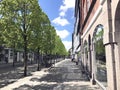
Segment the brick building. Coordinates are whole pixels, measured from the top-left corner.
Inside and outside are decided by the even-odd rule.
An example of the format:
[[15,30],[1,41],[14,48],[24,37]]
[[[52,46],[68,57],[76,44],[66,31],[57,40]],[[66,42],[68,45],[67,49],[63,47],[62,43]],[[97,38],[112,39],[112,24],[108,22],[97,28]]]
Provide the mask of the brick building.
[[98,84],[102,89],[113,90],[119,90],[120,88],[120,1],[118,0],[112,1],[114,0],[76,0],[75,7],[75,26],[73,34],[73,54],[78,54],[74,52],[80,52],[81,62],[83,66],[85,71],[88,75],[92,84]]

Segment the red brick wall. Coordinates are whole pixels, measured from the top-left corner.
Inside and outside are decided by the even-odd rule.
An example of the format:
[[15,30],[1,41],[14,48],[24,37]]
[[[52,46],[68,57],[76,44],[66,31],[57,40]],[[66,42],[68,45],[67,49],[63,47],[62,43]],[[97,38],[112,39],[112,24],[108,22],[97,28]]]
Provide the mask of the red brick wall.
[[[87,0],[81,0],[81,2],[82,2],[80,6],[81,6],[81,16],[82,14],[80,21],[81,19],[81,26],[82,26],[84,22],[87,15],[88,11],[87,7],[88,5],[87,4]],[[82,33],[84,33],[86,29],[94,15],[98,8],[100,4],[100,0],[96,0],[96,2],[93,8],[87,21],[82,31]],[[86,16],[84,14],[84,8],[86,8],[85,11],[86,9]],[[90,4],[91,2],[90,7],[91,5],[93,0],[90,0]],[[86,7],[85,6],[86,4]],[[84,19],[84,17],[85,17],[85,18]]]

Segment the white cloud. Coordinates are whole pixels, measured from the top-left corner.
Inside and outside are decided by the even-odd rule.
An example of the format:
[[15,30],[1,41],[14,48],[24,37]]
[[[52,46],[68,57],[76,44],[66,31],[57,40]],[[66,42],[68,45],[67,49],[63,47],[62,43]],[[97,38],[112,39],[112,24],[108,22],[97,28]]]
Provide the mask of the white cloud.
[[69,21],[68,23],[67,19],[59,17],[58,17],[53,20],[52,21],[53,23],[59,25],[64,26],[69,24]]
[[59,16],[63,17],[66,16],[66,13],[62,11],[59,13]]
[[60,10],[59,15],[60,16],[51,21],[54,22],[52,23],[59,25],[64,26],[68,24],[69,24],[68,20],[62,17],[65,17],[66,15],[67,10],[70,9],[74,9],[75,5],[75,0],[62,0],[63,4],[60,6],[59,10]]
[[61,39],[65,39],[70,33],[66,30],[56,30],[57,34],[58,35],[59,35]]
[[60,11],[64,12],[64,13],[69,9],[73,9],[75,6],[75,0],[63,0],[63,5],[60,6]]
[[67,50],[67,51],[71,48],[72,44],[72,41],[62,41],[65,46],[65,47]]
[[[60,6],[59,11],[60,9],[59,15],[60,16],[56,18],[51,22],[58,25],[64,26],[68,24],[70,24],[67,19],[63,18],[65,17],[67,13],[66,13],[68,9],[74,9],[75,5],[75,0],[62,0],[63,2],[64,3]],[[66,30],[56,30],[57,34],[58,35],[59,35],[61,39],[65,39],[68,35],[69,37],[70,32],[69,32]],[[67,51],[71,48],[72,44],[72,41],[70,41],[64,40],[66,41],[62,41],[65,46],[65,47],[67,50]],[[73,17],[72,16],[72,18],[73,18]]]

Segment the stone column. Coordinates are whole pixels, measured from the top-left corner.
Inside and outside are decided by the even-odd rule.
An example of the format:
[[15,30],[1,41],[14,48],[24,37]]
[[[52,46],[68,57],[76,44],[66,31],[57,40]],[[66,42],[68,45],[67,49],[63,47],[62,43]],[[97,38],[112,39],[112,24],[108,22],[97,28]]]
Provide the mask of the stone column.
[[20,55],[18,51],[17,53],[17,60],[19,63],[20,59]]
[[90,50],[88,48],[88,69],[90,73]]
[[93,43],[92,46],[92,76],[91,81],[93,85],[97,83],[95,81],[96,75],[96,56],[95,47],[95,43]]
[[107,21],[106,26],[104,32],[104,42],[106,54],[106,59],[107,73],[107,78],[108,86],[107,90],[117,90],[116,77],[116,66],[115,55],[114,51],[115,49],[114,44],[115,46],[113,35],[113,25],[114,21],[113,23],[112,10],[111,4],[112,6],[112,4],[110,0],[106,0],[107,2],[107,12],[106,10],[108,18],[108,23]]
[[81,60],[82,66],[84,63],[84,53],[85,52],[81,51]]
[[83,43],[83,39],[81,39],[81,57],[82,61],[81,59],[82,65],[84,65],[84,52]]
[[[115,55],[116,69],[116,74],[117,86],[117,90],[119,90],[120,88],[120,31],[116,31],[115,34],[115,41],[118,43],[114,44],[115,50]],[[120,29],[120,26],[119,27]]]
[[117,90],[116,87],[116,70],[115,65],[116,61],[115,63],[114,49],[114,45],[113,44],[109,44],[105,46],[106,56],[106,60],[107,72],[107,76],[108,86],[107,90]]
[[84,68],[86,72],[86,65],[87,61],[85,49],[84,47]]
[[91,52],[89,47],[88,52],[88,65],[90,77],[91,77],[92,68],[90,67],[92,67],[91,64]]
[[119,90],[120,88],[120,44],[116,45],[115,46],[115,56],[116,68],[116,74],[117,86],[117,90]]

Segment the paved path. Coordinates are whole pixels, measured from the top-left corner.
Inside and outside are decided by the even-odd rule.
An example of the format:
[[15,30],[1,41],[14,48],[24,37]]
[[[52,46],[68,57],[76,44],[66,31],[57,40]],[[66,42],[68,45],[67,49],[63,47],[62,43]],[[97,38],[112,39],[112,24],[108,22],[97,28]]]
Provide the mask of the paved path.
[[[20,80],[18,79],[25,77],[23,76],[24,70],[23,64],[22,66],[18,66],[12,67],[12,65],[8,66],[10,65],[7,66],[6,64],[5,67],[1,67],[0,70],[0,88],[1,88],[10,84],[17,81],[18,80]],[[27,71],[27,75],[30,76],[31,76],[31,72],[35,72],[37,69],[37,64],[30,64],[32,65],[28,65]]]
[[64,60],[56,64],[55,67],[54,67],[50,69],[43,69],[40,71],[33,72],[31,76],[25,77],[18,80],[17,81],[2,88],[0,90],[101,90],[96,86],[92,86],[88,80],[87,81],[86,75],[81,73],[81,70],[79,64],[78,66],[76,65],[68,59],[67,59],[65,60]]

